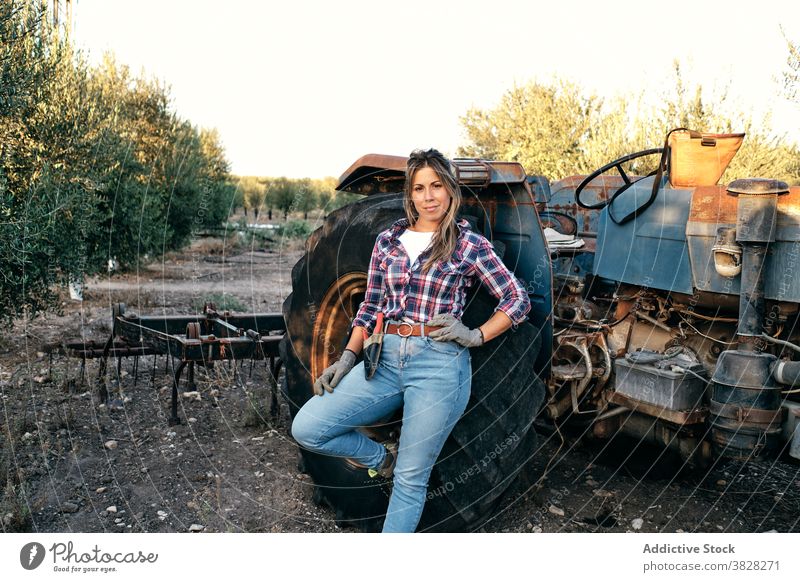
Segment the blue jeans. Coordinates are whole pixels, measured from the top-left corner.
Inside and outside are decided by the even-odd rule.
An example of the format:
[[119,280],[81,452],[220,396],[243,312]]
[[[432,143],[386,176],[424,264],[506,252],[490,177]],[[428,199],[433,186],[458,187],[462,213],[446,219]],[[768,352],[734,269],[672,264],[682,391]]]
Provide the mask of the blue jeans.
[[386,454],[386,447],[356,431],[357,427],[376,423],[403,406],[402,426],[392,492],[382,532],[414,532],[421,516],[425,501],[430,473],[450,432],[466,408],[471,389],[471,357],[468,349],[452,341],[437,341],[427,337],[404,337],[388,333],[384,338],[379,367],[371,380],[365,380],[363,363],[358,364],[336,385],[334,392],[312,397],[299,411],[292,424],[292,435],[301,446],[319,453],[350,458],[370,468],[381,468]]

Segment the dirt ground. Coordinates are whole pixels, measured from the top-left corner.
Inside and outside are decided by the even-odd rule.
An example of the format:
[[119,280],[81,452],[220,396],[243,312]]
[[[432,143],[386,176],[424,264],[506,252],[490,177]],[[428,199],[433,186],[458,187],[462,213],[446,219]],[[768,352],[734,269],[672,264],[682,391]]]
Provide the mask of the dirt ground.
[[[190,313],[207,298],[231,295],[248,311],[278,312],[290,288],[290,271],[303,252],[299,244],[277,250],[261,249],[222,254],[219,241],[200,240],[187,251],[133,273],[94,280],[87,285],[83,303],[64,299],[63,313],[21,322],[0,334],[0,474],[0,521],[3,531],[67,532],[313,532],[356,531],[335,525],[333,512],[312,503],[312,481],[298,470],[297,446],[288,435],[288,408],[283,404],[279,419],[271,420],[267,412],[268,374],[263,364],[244,363],[239,370],[223,364],[197,373],[198,393],[182,396],[179,409],[183,424],[171,428],[167,422],[170,393],[165,358],[142,357],[134,374],[132,357],[122,362],[119,382],[111,379],[109,402],[100,405],[97,387],[98,362],[89,362],[83,383],[80,379],[80,361],[59,356],[51,362],[44,346],[72,338],[106,339],[110,333],[111,305],[119,301],[141,314]],[[722,461],[704,471],[685,471],[674,457],[623,438],[589,444],[574,437],[543,433],[534,462],[536,475],[548,474],[535,488],[521,480],[513,484],[497,512],[479,531],[492,532],[646,531],[651,532],[747,532],[800,530],[800,466],[787,456],[747,461]]]

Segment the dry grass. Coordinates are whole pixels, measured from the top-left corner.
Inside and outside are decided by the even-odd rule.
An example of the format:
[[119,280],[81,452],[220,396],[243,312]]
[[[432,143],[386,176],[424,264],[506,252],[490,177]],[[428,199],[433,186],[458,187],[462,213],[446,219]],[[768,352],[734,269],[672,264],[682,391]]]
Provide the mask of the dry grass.
[[239,248],[239,237],[235,232],[226,238],[206,238],[198,239],[191,244],[190,253],[206,256],[229,254],[235,249]]

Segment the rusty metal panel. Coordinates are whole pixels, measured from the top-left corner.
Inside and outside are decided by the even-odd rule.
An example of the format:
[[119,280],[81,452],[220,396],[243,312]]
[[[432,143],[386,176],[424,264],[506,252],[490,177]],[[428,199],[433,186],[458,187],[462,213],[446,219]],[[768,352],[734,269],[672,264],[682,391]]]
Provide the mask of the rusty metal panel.
[[[586,176],[578,175],[565,178],[552,184],[550,188],[551,192],[549,202],[546,206],[547,211],[561,213],[571,216],[577,223],[577,236],[582,237],[596,237],[599,221],[600,211],[586,209],[576,205],[574,191]],[[586,187],[582,196],[589,202],[593,203],[606,200],[625,184],[620,176],[608,174],[600,176]],[[545,205],[539,208],[540,213],[545,210]]]
[[[692,197],[692,205],[688,222],[695,222],[708,224],[735,225],[737,212],[737,197],[727,195],[725,186],[720,185],[716,186],[699,187],[694,190]],[[800,226],[800,187],[792,187],[788,195],[778,197],[778,224],[785,226]]]
[[[737,198],[726,194],[725,186],[697,187],[693,192],[691,209],[687,229],[687,238],[695,288],[699,290],[738,296],[740,289],[740,277],[727,278],[718,274],[714,266],[712,248],[719,228],[732,228],[736,227]],[[793,187],[788,195],[779,197],[776,236],[776,242],[771,245],[766,260],[765,294],[767,299],[796,302],[800,300],[800,226],[800,188]]]
[[[408,158],[404,156],[397,156],[377,154],[366,154],[352,164],[340,177],[336,190],[368,195],[375,193],[402,191],[404,175]],[[466,186],[485,187],[491,184],[517,184],[525,181],[526,173],[520,163],[458,158],[452,161],[459,175],[459,183]]]

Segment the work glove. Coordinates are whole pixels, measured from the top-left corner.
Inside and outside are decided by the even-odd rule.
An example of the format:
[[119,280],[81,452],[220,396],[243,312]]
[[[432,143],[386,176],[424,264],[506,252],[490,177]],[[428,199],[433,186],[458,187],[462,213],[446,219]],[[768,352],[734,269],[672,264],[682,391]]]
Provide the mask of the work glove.
[[438,341],[455,341],[461,345],[469,348],[483,345],[484,341],[482,333],[479,328],[471,329],[469,328],[451,314],[438,314],[425,324],[427,326],[442,326],[441,329],[434,330],[427,334],[431,338]]
[[345,350],[340,358],[322,372],[318,379],[314,382],[313,389],[314,394],[318,396],[323,396],[323,389],[331,394],[334,388],[339,382],[354,366],[356,362],[356,354],[350,350]]

